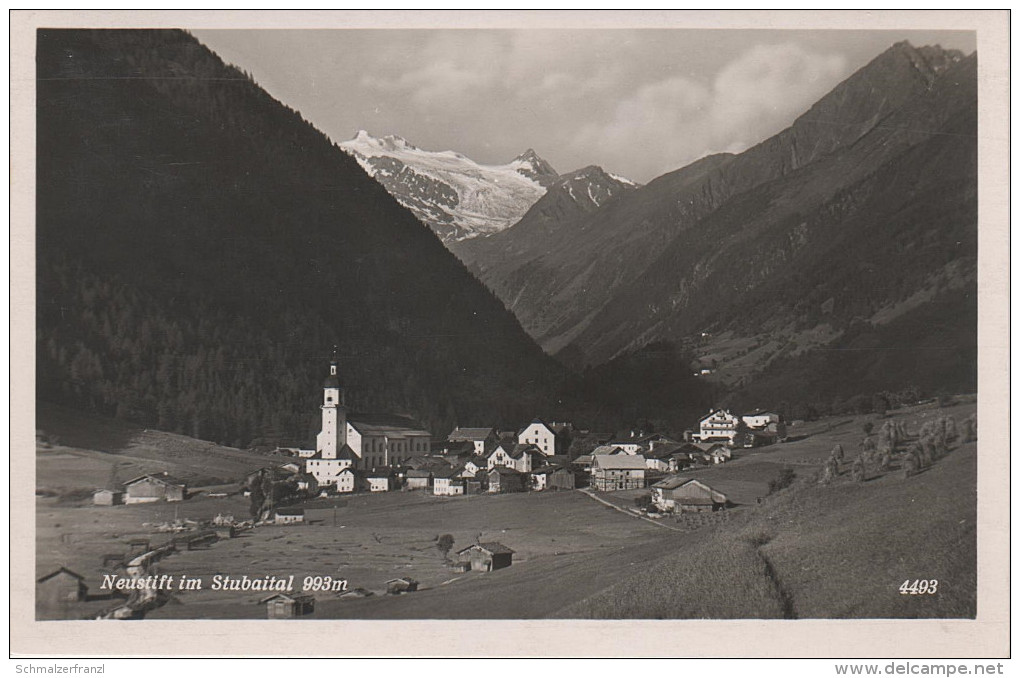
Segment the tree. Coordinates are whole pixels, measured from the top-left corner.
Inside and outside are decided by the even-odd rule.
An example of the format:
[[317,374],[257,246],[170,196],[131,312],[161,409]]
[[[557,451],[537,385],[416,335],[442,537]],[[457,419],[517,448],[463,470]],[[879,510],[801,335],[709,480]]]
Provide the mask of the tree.
[[790,486],[793,482],[796,476],[795,472],[789,468],[783,468],[780,472],[777,477],[769,481],[768,488],[768,493],[771,494]]
[[862,424],[862,429],[866,436],[870,436],[874,428],[874,424],[870,421],[867,421]]
[[437,541],[437,547],[445,559],[447,557],[454,544],[454,539],[452,535],[448,534],[442,534]]

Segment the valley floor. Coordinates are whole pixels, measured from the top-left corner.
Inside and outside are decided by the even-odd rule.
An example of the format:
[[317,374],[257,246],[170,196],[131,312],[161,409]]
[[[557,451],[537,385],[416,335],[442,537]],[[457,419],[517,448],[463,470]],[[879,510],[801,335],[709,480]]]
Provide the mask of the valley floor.
[[[597,495],[619,508],[607,506],[578,491],[442,498],[408,491],[350,496],[329,505],[317,502],[305,512],[311,525],[262,526],[196,550],[177,552],[158,563],[154,573],[203,578],[204,590],[178,592],[146,618],[265,618],[264,593],[209,590],[213,575],[294,576],[299,590],[304,576],[329,576],[375,594],[366,598],[318,592],[312,619],[755,618],[974,617],[976,593],[976,443],[961,444],[923,473],[907,478],[896,469],[862,483],[850,482],[847,472],[829,487],[814,483],[815,474],[837,441],[853,456],[865,417],[845,417],[799,425],[787,444],[743,452],[734,461],[687,475],[726,489],[740,506],[696,520],[666,517],[648,521],[633,514],[635,491]],[[211,497],[201,493],[182,503],[99,507],[69,495],[37,497],[37,572],[40,576],[63,564],[84,576],[92,594],[100,594],[104,555],[123,550],[128,539],[145,535],[155,544],[170,538],[142,525],[180,518],[207,520],[219,514],[247,517],[247,498]],[[453,553],[477,541],[497,541],[515,550],[513,566],[490,573],[452,571],[436,545],[443,533],[454,537]],[[941,412],[932,406],[894,414],[915,431],[924,420],[944,413],[963,419],[975,409],[971,402]],[[40,611],[40,617],[87,618],[120,602],[101,596],[61,612]],[[56,453],[84,463],[95,458],[74,449],[39,452],[39,483],[52,485]],[[936,595],[903,595],[898,588],[907,579],[939,579]],[[387,581],[405,575],[421,583],[417,593],[385,595]],[[786,467],[798,474],[793,486],[769,496],[767,483]],[[91,479],[85,466],[75,472]]]

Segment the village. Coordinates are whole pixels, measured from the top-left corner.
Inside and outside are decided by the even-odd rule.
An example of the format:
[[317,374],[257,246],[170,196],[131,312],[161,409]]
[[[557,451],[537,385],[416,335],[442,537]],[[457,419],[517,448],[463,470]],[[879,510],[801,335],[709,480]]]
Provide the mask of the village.
[[[232,485],[196,488],[167,471],[143,473],[94,491],[89,502],[98,511],[121,507],[155,507],[157,519],[142,522],[146,534],[128,540],[123,551],[101,554],[101,578],[116,571],[120,590],[90,593],[84,576],[64,565],[38,578],[40,614],[65,618],[81,614],[81,602],[92,601],[90,618],[124,619],[164,615],[167,603],[183,595],[201,597],[194,589],[170,592],[145,586],[157,573],[198,583],[193,565],[187,571],[167,566],[169,556],[190,552],[200,558],[212,548],[239,557],[249,535],[326,553],[343,542],[337,532],[353,535],[354,505],[385,514],[390,529],[366,531],[376,545],[359,549],[388,547],[386,573],[376,568],[360,582],[348,583],[347,572],[317,571],[313,556],[298,580],[337,583],[333,587],[275,589],[249,601],[273,619],[313,615],[324,594],[332,601],[400,596],[444,586],[472,573],[497,573],[513,566],[516,556],[530,561],[583,553],[563,550],[571,528],[548,517],[577,510],[577,525],[591,521],[585,514],[600,507],[611,509],[613,525],[637,547],[649,548],[693,529],[722,524],[791,483],[798,474],[812,472],[823,482],[851,469],[840,447],[827,458],[820,449],[793,444],[780,414],[762,410],[740,415],[716,408],[679,437],[633,430],[621,436],[538,418],[514,431],[488,427],[457,427],[438,440],[414,421],[396,416],[349,416],[335,356],[322,386],[321,425],[314,449],[280,448]],[[412,555],[407,563],[387,542],[398,526],[441,509],[448,531],[424,540],[421,529],[401,540],[401,550],[438,553],[424,565]],[[295,580],[285,549],[270,561],[280,580]],[[263,575],[252,572],[231,572],[218,565],[203,573],[209,581]],[[534,509],[533,526],[500,528],[493,520],[514,518]],[[906,440],[905,429],[887,426],[879,433],[878,446],[888,446],[887,439]],[[327,615],[373,614],[373,609],[350,604]],[[623,554],[622,542],[596,545],[601,552]],[[456,519],[450,503],[461,501],[470,520]],[[219,592],[217,614],[234,605]],[[585,549],[603,541],[594,530]],[[942,438],[961,437],[954,425]],[[610,524],[603,516],[595,528]],[[492,503],[498,496],[513,503]]]

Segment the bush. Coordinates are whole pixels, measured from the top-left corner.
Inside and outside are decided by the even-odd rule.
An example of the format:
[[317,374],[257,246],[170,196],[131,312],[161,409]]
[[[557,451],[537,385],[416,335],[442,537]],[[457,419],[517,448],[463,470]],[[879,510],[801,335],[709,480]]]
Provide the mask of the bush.
[[768,487],[768,493],[772,494],[790,486],[796,477],[795,471],[789,468],[782,469],[777,477],[769,482]]
[[651,494],[644,494],[634,498],[635,507],[639,508],[648,509],[653,506]]

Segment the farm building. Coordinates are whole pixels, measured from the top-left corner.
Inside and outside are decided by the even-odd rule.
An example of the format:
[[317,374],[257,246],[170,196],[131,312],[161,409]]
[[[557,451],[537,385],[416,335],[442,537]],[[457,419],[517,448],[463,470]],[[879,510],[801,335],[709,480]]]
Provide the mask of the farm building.
[[46,606],[58,606],[63,604],[85,600],[88,589],[82,576],[65,567],[60,568],[42,577],[37,580],[37,600],[39,604]]
[[667,511],[692,512],[709,512],[719,510],[726,507],[728,500],[725,494],[717,491],[701,481],[673,476],[653,485],[652,490],[652,501],[660,510]]
[[464,479],[460,477],[463,471],[463,467],[452,467],[444,470],[438,470],[434,473],[433,480],[433,494],[439,496],[456,496],[465,494],[465,483]]
[[526,489],[524,480],[525,476],[513,469],[502,467],[497,467],[488,472],[488,493],[502,493],[521,492]]
[[535,470],[530,474],[531,480],[531,486],[534,490],[557,489],[574,489],[575,485],[574,473],[570,470],[560,465],[548,465]]
[[394,595],[409,592],[417,591],[419,582],[413,579],[406,577],[402,577],[386,581],[387,593]]
[[420,469],[412,469],[406,472],[406,489],[410,490],[423,489],[427,489],[433,485],[433,472],[426,468]]
[[592,455],[581,455],[574,459],[571,463],[573,467],[585,473],[589,473],[591,469]]
[[613,454],[615,455],[594,455],[591,470],[591,484],[594,489],[602,491],[612,491],[643,488],[645,484],[646,461],[642,455]]
[[124,492],[117,490],[102,489],[95,492],[93,496],[93,502],[95,505],[108,506],[123,504],[124,502]]
[[285,593],[277,593],[260,600],[259,604],[267,605],[267,619],[279,619],[292,618],[309,614],[314,611],[315,598],[311,595],[289,595]]
[[513,550],[498,542],[486,542],[472,545],[457,552],[459,562],[470,564],[470,569],[474,571],[487,572],[508,567],[512,565]]
[[162,500],[170,502],[185,500],[187,493],[187,484],[163,472],[162,474],[147,474],[131,479],[124,483],[125,489],[125,504],[154,502]]
[[275,510],[274,523],[278,525],[303,523],[305,520],[305,511],[301,508],[283,507]]

